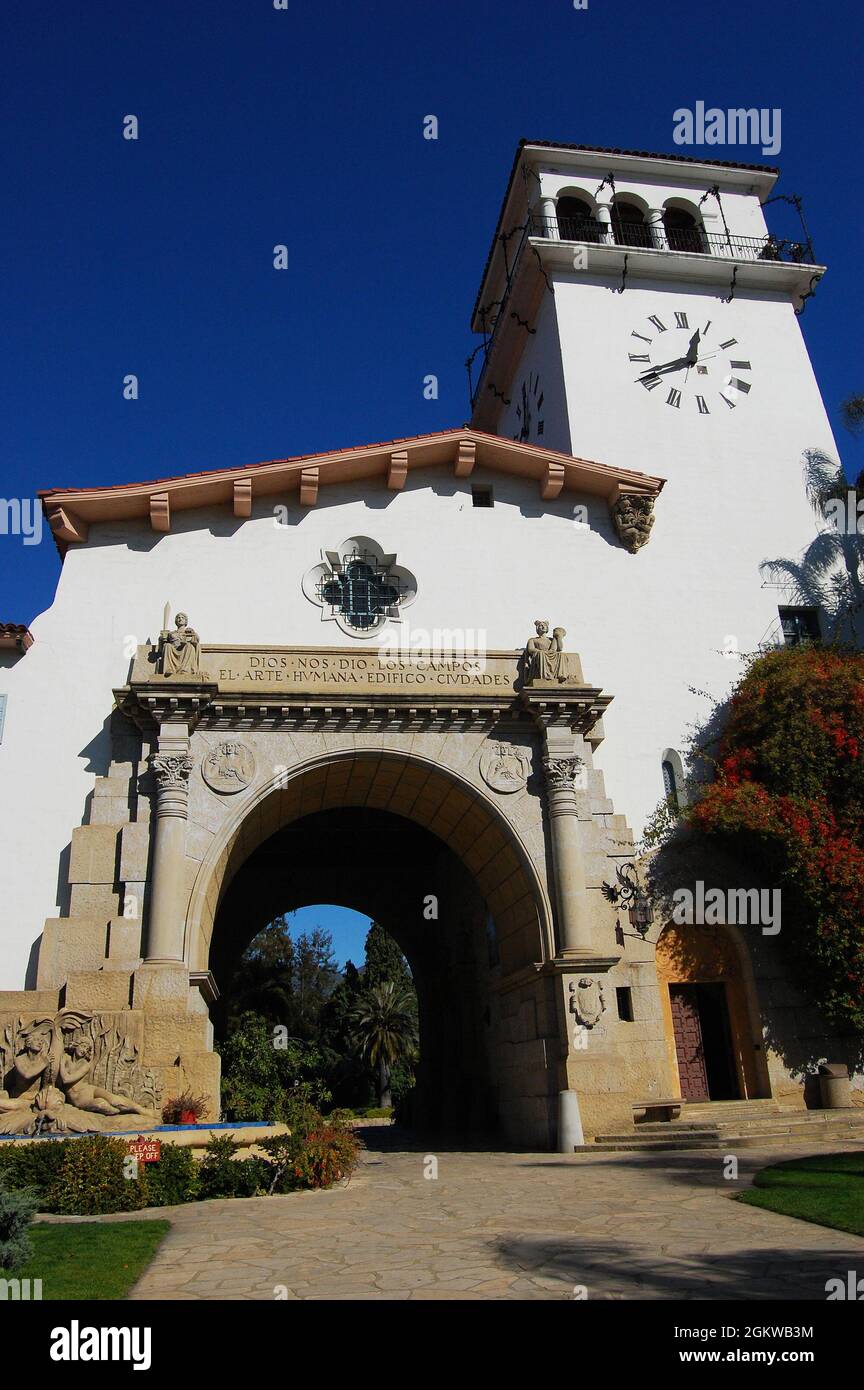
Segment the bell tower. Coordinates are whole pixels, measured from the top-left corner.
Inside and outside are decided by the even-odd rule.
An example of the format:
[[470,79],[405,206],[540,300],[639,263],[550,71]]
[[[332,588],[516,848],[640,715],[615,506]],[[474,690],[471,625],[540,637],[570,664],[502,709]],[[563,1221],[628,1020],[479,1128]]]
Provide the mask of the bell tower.
[[[797,319],[823,275],[802,222],[799,239],[780,239],[769,231],[762,208],[771,198],[779,171],[768,167],[523,142],[517,156],[473,314],[472,328],[484,337],[472,373],[473,423],[477,428],[607,463],[681,480],[689,496],[746,487],[752,505],[786,506],[772,492],[779,485],[790,497],[796,529],[808,513],[791,483],[804,448],[834,449],[831,433]],[[775,542],[789,546],[794,538],[785,531]]]

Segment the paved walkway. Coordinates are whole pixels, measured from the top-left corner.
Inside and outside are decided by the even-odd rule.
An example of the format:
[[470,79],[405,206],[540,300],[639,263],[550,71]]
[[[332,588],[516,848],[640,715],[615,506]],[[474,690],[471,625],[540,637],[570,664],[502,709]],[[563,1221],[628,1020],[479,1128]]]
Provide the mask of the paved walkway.
[[723,1180],[720,1153],[574,1155],[438,1152],[438,1179],[424,1178],[424,1152],[365,1152],[361,1168],[346,1188],[281,1197],[201,1203],[147,1214],[170,1217],[172,1230],[131,1296],[138,1299],[368,1299],[573,1299],[576,1285],[585,1285],[588,1298],[825,1299],[825,1281],[854,1269],[864,1277],[864,1240],[730,1201],[729,1195],[764,1164],[815,1149],[804,1150],[747,1150],[737,1184]]

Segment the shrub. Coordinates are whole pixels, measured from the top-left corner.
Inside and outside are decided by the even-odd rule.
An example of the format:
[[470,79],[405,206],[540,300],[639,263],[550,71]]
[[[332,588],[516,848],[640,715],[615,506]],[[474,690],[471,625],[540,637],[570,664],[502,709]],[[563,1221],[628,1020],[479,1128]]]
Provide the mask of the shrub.
[[252,1158],[241,1160],[234,1157],[239,1146],[229,1135],[213,1135],[208,1142],[205,1153],[198,1170],[198,1188],[201,1198],[236,1197],[247,1197],[265,1193],[267,1189],[267,1175],[266,1166],[260,1159]]
[[220,1049],[223,1065],[222,1088],[222,1107],[226,1120],[266,1120],[290,1123],[289,1114],[298,1104],[325,1105],[333,1099],[324,1081],[325,1058],[317,1047],[291,1039],[284,1039],[285,1046],[276,1046],[277,1037],[267,1020],[257,1014],[245,1013]]
[[28,1188],[34,1191],[43,1207],[58,1169],[63,1160],[66,1141],[54,1139],[46,1139],[37,1142],[25,1143],[11,1140],[0,1144],[0,1182],[5,1182],[9,1188],[18,1189]]
[[63,1152],[46,1193],[47,1210],[61,1214],[88,1215],[140,1209],[145,1203],[144,1185],[135,1177],[126,1175],[132,1171],[126,1161],[129,1156],[126,1143],[121,1139],[101,1134],[91,1134],[57,1144]]
[[12,1273],[24,1266],[32,1256],[33,1250],[28,1233],[29,1225],[39,1205],[37,1193],[25,1188],[19,1189],[9,1188],[0,1180],[0,1268]]
[[145,1197],[145,1204],[149,1206],[160,1206],[177,1205],[195,1200],[199,1189],[199,1178],[198,1169],[191,1148],[162,1142],[159,1162],[140,1166],[139,1173]]
[[268,1156],[268,1171],[267,1191],[272,1192],[287,1192],[292,1190],[326,1188],[351,1174],[356,1167],[361,1146],[359,1140],[346,1123],[333,1117],[326,1121],[320,1114],[310,1115],[307,1110],[302,1124],[286,1135],[270,1136],[261,1140],[259,1146]]
[[801,645],[754,658],[731,698],[716,765],[715,780],[685,816],[694,833],[723,840],[742,860],[784,890],[782,945],[796,964],[803,984],[834,1023],[864,1032],[864,684],[864,655]]

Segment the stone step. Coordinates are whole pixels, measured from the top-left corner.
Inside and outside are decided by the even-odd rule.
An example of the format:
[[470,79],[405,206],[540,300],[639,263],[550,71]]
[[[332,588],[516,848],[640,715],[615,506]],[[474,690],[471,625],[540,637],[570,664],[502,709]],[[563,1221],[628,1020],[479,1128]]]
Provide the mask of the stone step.
[[796,1147],[802,1144],[824,1144],[829,1146],[841,1143],[857,1142],[864,1145],[864,1134],[851,1134],[841,1131],[828,1130],[803,1133],[779,1133],[735,1135],[723,1136],[717,1146],[725,1149],[755,1147]]
[[641,1134],[642,1126],[635,1132],[624,1133],[602,1134],[595,1137],[594,1143],[623,1143],[639,1145],[647,1145],[658,1142],[713,1144],[718,1141],[719,1135],[716,1128],[692,1128],[684,1130],[677,1125],[660,1125],[655,1130],[645,1135]]
[[686,1103],[682,1105],[680,1118],[686,1120],[699,1120],[708,1119],[715,1120],[738,1115],[751,1115],[756,1116],[793,1110],[797,1107],[782,1106],[775,1100],[765,1100],[714,1102]]
[[847,1131],[851,1133],[859,1132],[864,1134],[864,1120],[848,1120],[813,1116],[812,1118],[790,1118],[774,1117],[763,1121],[729,1122],[717,1125],[716,1129],[721,1135],[730,1132],[740,1133],[773,1132],[785,1132],[794,1131],[804,1133],[828,1128]]
[[648,1140],[641,1142],[633,1139],[618,1141],[595,1140],[595,1142],[575,1147],[573,1152],[582,1153],[613,1152],[655,1152],[704,1150],[718,1147],[716,1139],[708,1141],[700,1139],[694,1140],[682,1138],[677,1140]]

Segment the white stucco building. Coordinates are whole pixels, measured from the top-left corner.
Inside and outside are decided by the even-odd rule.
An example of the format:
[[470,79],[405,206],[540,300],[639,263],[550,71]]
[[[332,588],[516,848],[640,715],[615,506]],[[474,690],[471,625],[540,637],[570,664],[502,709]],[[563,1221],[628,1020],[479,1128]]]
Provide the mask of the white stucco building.
[[[628,1056],[621,1095],[676,1093],[675,1042],[643,942],[630,963],[613,948],[613,917],[599,890],[632,853],[632,840],[675,779],[682,794],[680,753],[708,705],[693,689],[721,698],[741,672],[741,655],[781,635],[782,592],[760,581],[760,561],[799,552],[812,536],[813,520],[799,483],[802,451],[835,448],[796,314],[823,273],[808,247],[771,239],[762,209],[777,177],[769,168],[527,143],[518,150],[473,314],[484,348],[475,359],[472,427],[221,471],[105,488],[48,490],[42,502],[64,560],[54,605],[32,622],[33,648],[0,676],[7,702],[0,782],[14,790],[0,808],[4,895],[2,986],[62,992],[68,975],[123,977],[110,1008],[147,1009],[142,970],[181,969],[173,1007],[203,1019],[215,985],[210,946],[239,860],[228,847],[230,812],[198,768],[198,741],[206,761],[221,728],[242,739],[251,776],[236,804],[268,787],[305,759],[373,751],[447,768],[490,797],[481,745],[492,733],[525,762],[526,782],[496,810],[520,844],[538,936],[515,953],[501,998],[513,999],[531,962],[547,962],[550,994],[518,996],[536,1019],[517,1068],[531,1083],[492,1083],[509,1133],[554,1144],[557,1092],[608,1093],[605,1069]],[[146,759],[169,748],[190,757],[188,829],[172,885],[178,900],[156,932],[154,808]],[[566,1042],[575,968],[644,1000],[644,1018],[609,1017],[608,1053],[580,1060]],[[731,1014],[736,1095],[794,1091],[791,1067],[760,1052],[759,1006],[750,972]],[[580,658],[582,671],[532,691],[515,664],[539,618],[566,630],[564,649]],[[157,668],[164,604],[186,613],[201,642],[200,672],[191,683]],[[527,776],[530,759],[581,761],[582,774],[566,788],[576,836],[562,848],[559,810]],[[415,682],[416,652],[471,658],[472,668],[445,663]],[[295,652],[329,664],[333,681],[304,677]],[[288,822],[265,813],[248,851]],[[484,1045],[493,1078],[501,1067],[501,1041]],[[214,886],[204,871],[222,855],[231,865]],[[787,615],[787,631],[819,621],[816,614]],[[592,1131],[612,1112],[587,1102]],[[352,553],[370,568],[348,582]],[[480,883],[488,907],[502,885]]]

